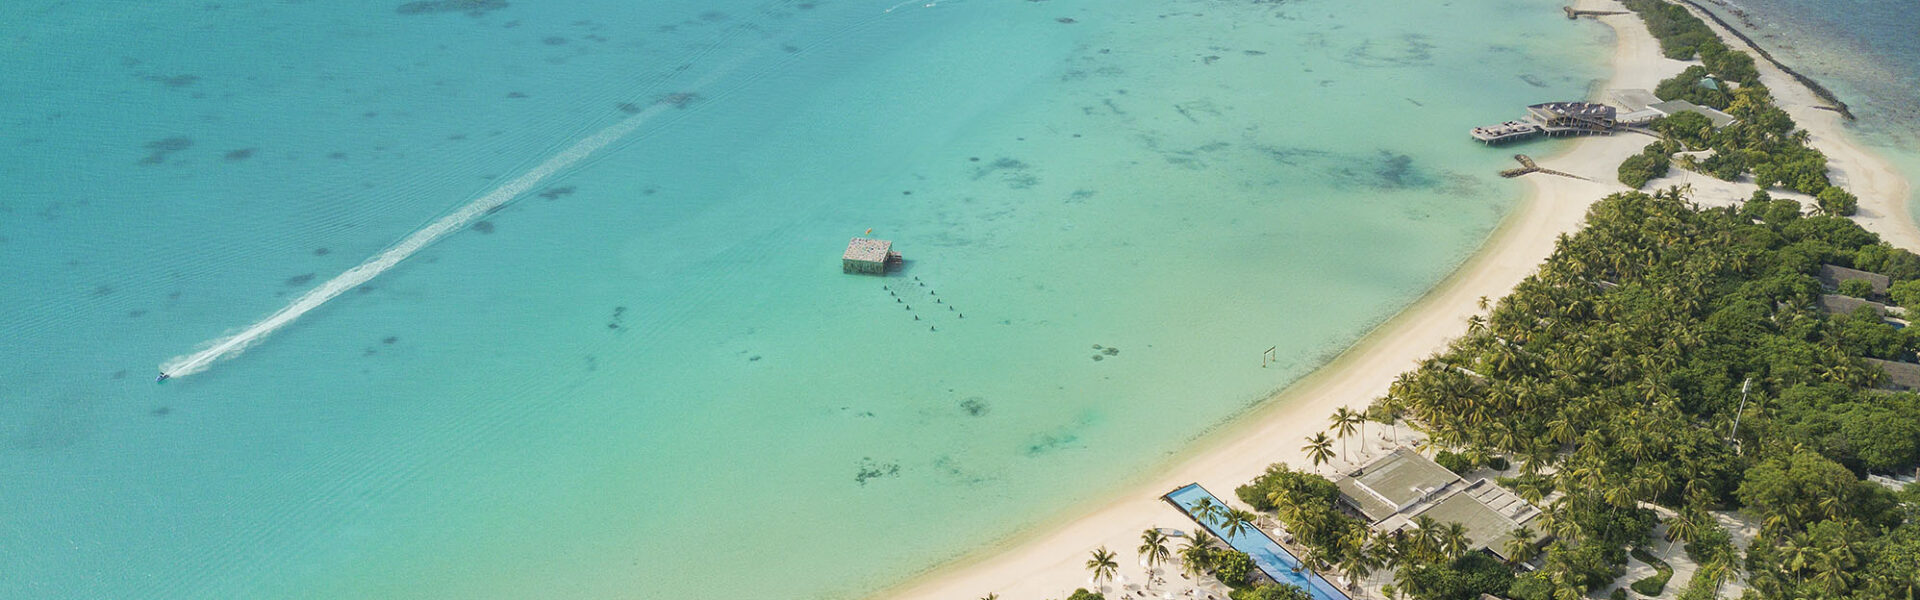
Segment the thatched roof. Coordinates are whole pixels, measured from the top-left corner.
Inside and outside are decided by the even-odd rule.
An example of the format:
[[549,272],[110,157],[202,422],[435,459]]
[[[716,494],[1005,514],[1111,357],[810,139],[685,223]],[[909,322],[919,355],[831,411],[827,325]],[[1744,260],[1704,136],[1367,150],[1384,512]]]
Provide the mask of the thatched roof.
[[1901,391],[1920,390],[1920,364],[1897,361],[1890,361],[1868,358],[1862,359],[1870,366],[1879,368],[1886,373],[1887,377],[1880,387]]
[[1817,276],[1822,285],[1829,289],[1837,290],[1842,282],[1854,280],[1865,280],[1872,286],[1872,294],[1876,296],[1884,296],[1890,287],[1891,279],[1887,276],[1876,273],[1826,264],[1822,264],[1819,269]]

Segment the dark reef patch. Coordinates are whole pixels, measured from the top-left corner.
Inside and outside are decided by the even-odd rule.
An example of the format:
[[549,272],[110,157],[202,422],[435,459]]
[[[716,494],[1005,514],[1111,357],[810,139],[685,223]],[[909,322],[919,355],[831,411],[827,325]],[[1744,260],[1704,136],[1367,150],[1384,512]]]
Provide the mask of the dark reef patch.
[[577,189],[573,186],[563,186],[546,189],[537,195],[543,199],[554,200],[567,196],[572,195]]
[[192,139],[182,136],[176,136],[150,142],[143,146],[150,153],[139,162],[143,165],[151,165],[164,163],[170,155],[191,148],[194,144]]
[[397,13],[403,15],[413,15],[455,13],[463,13],[473,17],[483,16],[487,13],[508,7],[509,3],[504,0],[420,0],[399,5],[396,9]]
[[616,104],[617,110],[628,115],[638,114],[642,109],[638,104],[626,102]]
[[492,234],[495,230],[495,225],[490,221],[481,220],[473,224],[473,228],[477,231],[483,234]]
[[330,248],[323,247],[314,249],[312,253],[316,256],[325,256],[331,253]]
[[256,153],[256,148],[243,148],[227,152],[224,156],[225,160],[231,162],[243,161],[252,157]]
[[965,398],[959,403],[960,408],[970,416],[977,417],[984,416],[990,411],[990,407],[983,397],[976,396]]
[[558,46],[567,44],[570,40],[568,38],[561,36],[550,36],[544,38],[541,40],[542,44],[549,46]]
[[307,273],[287,278],[284,282],[286,286],[297,286],[304,285],[310,282],[316,277],[316,273]]
[[143,77],[148,81],[156,82],[170,88],[182,88],[192,86],[200,80],[200,77],[193,75],[184,75],[165,76],[153,75]]
[[854,478],[858,484],[864,486],[871,480],[883,477],[898,477],[901,469],[900,464],[891,462],[885,463],[879,463],[870,458],[863,458],[858,466],[858,470]]
[[683,109],[703,98],[698,93],[688,92],[675,92],[663,95],[656,99],[656,103],[669,105],[675,108]]
[[522,92],[516,91],[506,93],[506,97],[510,99],[523,99],[528,97],[528,95]]

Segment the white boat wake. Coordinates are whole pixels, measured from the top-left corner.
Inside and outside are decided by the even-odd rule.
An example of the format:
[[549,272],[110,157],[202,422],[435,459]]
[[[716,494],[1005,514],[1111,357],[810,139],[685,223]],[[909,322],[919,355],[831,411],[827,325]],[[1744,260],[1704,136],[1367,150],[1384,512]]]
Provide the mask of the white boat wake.
[[534,188],[553,175],[572,166],[637,129],[654,116],[683,104],[670,99],[656,103],[584,139],[468,204],[418,230],[394,245],[298,297],[283,308],[238,331],[204,343],[198,351],[172,358],[159,366],[159,381],[196,374],[206,370],[217,361],[237,355],[272,333],[343,293],[372,279],[443,237],[462,229]]

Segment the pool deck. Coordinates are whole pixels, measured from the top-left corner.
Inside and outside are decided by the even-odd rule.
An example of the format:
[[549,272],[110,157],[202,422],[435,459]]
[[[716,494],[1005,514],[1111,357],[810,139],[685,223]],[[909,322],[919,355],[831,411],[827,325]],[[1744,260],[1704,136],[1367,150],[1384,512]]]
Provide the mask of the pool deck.
[[[1258,527],[1249,527],[1238,535],[1230,538],[1214,523],[1194,519],[1211,533],[1224,540],[1236,550],[1246,553],[1260,570],[1274,581],[1306,589],[1313,600],[1352,600],[1349,596],[1337,586],[1318,575],[1295,570],[1302,563]],[[1177,489],[1161,497],[1192,519],[1190,507],[1204,498],[1224,508],[1226,504],[1195,482]]]

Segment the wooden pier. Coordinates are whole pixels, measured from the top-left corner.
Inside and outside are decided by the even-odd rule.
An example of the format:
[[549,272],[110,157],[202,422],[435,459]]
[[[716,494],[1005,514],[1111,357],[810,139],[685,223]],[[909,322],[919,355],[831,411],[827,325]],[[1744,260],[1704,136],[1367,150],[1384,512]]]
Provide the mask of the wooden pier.
[[1528,156],[1524,154],[1516,154],[1513,158],[1520,163],[1523,167],[1501,171],[1500,175],[1505,178],[1512,178],[1534,173],[1546,174],[1584,180],[1590,179],[1564,172],[1540,167]]
[[1584,16],[1594,17],[1611,15],[1631,14],[1627,11],[1584,10],[1574,8],[1571,6],[1563,6],[1563,9],[1566,13],[1568,19],[1572,20]]
[[855,237],[850,242],[843,256],[843,273],[854,273],[878,275],[885,275],[890,268],[894,268],[903,263],[903,257],[898,253],[891,251],[892,241]]

